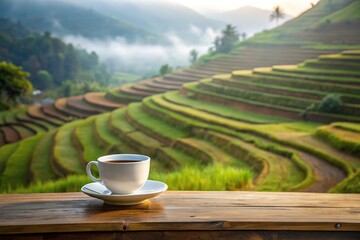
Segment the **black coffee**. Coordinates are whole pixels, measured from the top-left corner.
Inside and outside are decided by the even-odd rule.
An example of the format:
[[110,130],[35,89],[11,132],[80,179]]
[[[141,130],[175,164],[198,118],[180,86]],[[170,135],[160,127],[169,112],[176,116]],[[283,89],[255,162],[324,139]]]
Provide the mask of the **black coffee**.
[[135,160],[108,160],[105,162],[114,163],[121,163],[119,164],[124,163],[130,163],[139,162]]

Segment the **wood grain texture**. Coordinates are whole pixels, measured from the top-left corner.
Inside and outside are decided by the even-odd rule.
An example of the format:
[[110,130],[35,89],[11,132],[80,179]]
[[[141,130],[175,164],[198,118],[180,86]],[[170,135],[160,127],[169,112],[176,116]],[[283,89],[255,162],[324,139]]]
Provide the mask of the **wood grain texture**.
[[137,239],[146,240],[210,240],[218,239],[235,240],[279,240],[283,239],[296,240],[359,240],[360,232],[318,232],[300,231],[302,232],[294,231],[166,231],[162,232],[158,231],[153,231],[133,232],[130,231],[126,232],[107,232],[85,233],[52,233],[42,234],[20,235],[14,235],[0,236],[0,240],[21,240],[25,239],[30,240],[66,240],[70,239],[85,240],[100,240],[139,240]]
[[[168,191],[163,194],[140,205],[124,207],[106,205],[100,200],[91,198],[81,193],[41,194],[18,194],[0,195],[0,234],[72,233],[99,232],[111,233],[124,232],[142,232],[157,231],[161,232],[184,231],[209,231],[213,232],[234,231],[262,231],[266,230],[287,231],[306,231],[341,232],[354,231],[355,235],[359,236],[360,230],[360,195],[352,194],[277,193],[251,192],[202,192],[180,191]],[[335,227],[339,222],[340,228]]]

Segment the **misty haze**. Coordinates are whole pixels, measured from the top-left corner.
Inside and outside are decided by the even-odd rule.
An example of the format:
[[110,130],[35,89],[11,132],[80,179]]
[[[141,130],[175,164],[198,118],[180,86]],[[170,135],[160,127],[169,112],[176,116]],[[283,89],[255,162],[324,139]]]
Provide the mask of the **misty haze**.
[[62,37],[65,42],[71,43],[80,48],[84,48],[89,51],[94,51],[99,55],[100,59],[106,63],[113,71],[122,71],[144,75],[154,73],[158,70],[161,65],[166,64],[176,67],[183,67],[190,64],[189,57],[189,53],[194,49],[201,55],[207,53],[215,38],[219,33],[210,28],[205,29],[204,31],[194,26],[190,26],[188,35],[192,35],[196,40],[190,42],[180,38],[175,32],[164,33],[163,37],[167,44],[149,44],[138,42],[129,43],[125,38],[119,37],[108,39],[91,39],[80,36],[75,36],[67,35]]
[[[191,50],[197,50],[199,56],[206,53],[212,47],[216,37],[227,24],[233,24],[237,27],[237,31],[245,37],[250,37],[255,33],[275,26],[274,22],[269,21],[270,10],[263,10],[252,7],[245,7],[227,12],[210,13],[206,16],[180,4],[166,1],[74,1],[50,1],[36,0],[32,1],[14,0],[3,0],[0,16],[7,17],[19,22],[25,26],[38,31],[49,31],[66,42],[71,43],[77,47],[96,52],[102,62],[106,63],[112,71],[122,71],[144,75],[155,74],[161,65],[168,64],[175,68],[190,65],[189,54]],[[288,20],[289,16],[280,20],[283,21]]]

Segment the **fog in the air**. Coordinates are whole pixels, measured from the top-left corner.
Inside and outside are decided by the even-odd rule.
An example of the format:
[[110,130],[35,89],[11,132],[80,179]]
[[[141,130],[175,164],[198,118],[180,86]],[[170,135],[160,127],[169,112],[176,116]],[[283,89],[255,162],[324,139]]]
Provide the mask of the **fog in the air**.
[[76,36],[70,35],[63,37],[63,40],[76,46],[90,51],[94,51],[99,55],[100,60],[108,64],[108,66],[114,70],[146,74],[150,74],[159,69],[161,65],[168,64],[175,68],[181,66],[185,66],[189,64],[190,51],[194,49],[200,54],[206,53],[211,46],[218,32],[210,28],[202,30],[193,25],[189,27],[189,34],[196,36],[197,41],[190,43],[176,35],[174,32],[170,32],[164,33],[164,37],[170,44],[154,44],[132,43],[128,43],[124,38],[118,37],[111,39],[106,39],[96,40],[85,38],[81,36]]

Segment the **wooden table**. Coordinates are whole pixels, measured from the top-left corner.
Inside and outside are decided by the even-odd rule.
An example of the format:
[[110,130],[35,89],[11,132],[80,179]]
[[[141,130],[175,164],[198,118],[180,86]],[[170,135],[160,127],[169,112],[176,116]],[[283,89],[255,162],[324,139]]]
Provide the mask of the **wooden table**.
[[171,239],[207,239],[276,240],[283,239],[300,240],[325,239],[360,240],[360,195],[351,194],[347,195],[336,194],[292,193],[236,192],[208,192],[168,191],[157,197],[137,206],[122,207],[106,205],[100,200],[91,198],[81,193],[45,194],[28,194],[0,195],[0,239],[46,239]]

